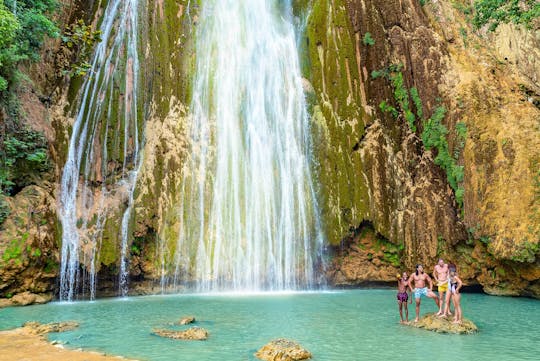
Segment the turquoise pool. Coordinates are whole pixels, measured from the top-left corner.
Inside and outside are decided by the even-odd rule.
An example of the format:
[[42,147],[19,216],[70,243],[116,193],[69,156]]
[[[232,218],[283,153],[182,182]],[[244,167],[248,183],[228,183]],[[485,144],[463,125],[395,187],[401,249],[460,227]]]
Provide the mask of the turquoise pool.
[[[394,290],[348,290],[346,291],[269,294],[172,295],[136,297],[124,299],[107,299],[91,302],[58,303],[0,310],[0,328],[5,329],[16,327],[29,320],[44,322],[75,320],[82,324],[76,331],[50,335],[50,339],[66,342],[68,347],[90,349],[150,361],[184,360],[233,361],[255,360],[253,353],[272,338],[284,337],[296,340],[313,353],[313,361],[398,360],[538,360],[540,356],[540,302],[534,299],[493,297],[481,294],[463,294],[463,315],[473,320],[481,330],[477,335],[443,335],[399,325]],[[168,340],[150,334],[153,327],[179,328],[171,324],[186,315],[194,315],[199,320],[198,325],[210,331],[210,338],[205,342]],[[434,303],[430,300],[423,305],[422,312],[436,311]],[[414,318],[414,308],[410,306],[410,318]]]

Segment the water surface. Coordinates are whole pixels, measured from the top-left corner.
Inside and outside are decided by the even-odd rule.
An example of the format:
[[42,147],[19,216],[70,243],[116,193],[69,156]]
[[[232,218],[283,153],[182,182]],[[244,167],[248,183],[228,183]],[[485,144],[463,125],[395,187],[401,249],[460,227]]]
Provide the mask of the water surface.
[[[446,335],[400,326],[394,290],[351,290],[347,291],[307,293],[191,295],[149,296],[124,299],[109,299],[90,302],[58,303],[0,310],[0,328],[5,329],[15,327],[28,320],[44,322],[75,320],[82,323],[79,329],[59,334],[51,334],[50,339],[67,342],[68,347],[99,350],[105,352],[148,361],[191,360],[227,361],[255,360],[253,353],[272,338],[283,337],[294,339],[313,353],[313,361],[392,360],[396,359],[427,360],[537,360],[540,353],[540,303],[536,300],[521,298],[506,298],[475,294],[464,294],[463,299],[464,316],[473,320],[481,330],[477,335]],[[181,328],[170,324],[187,315],[194,315],[200,321],[196,324],[210,331],[210,338],[204,342],[170,340],[151,335],[151,329],[155,327]],[[435,312],[435,304],[424,301],[422,312]],[[410,307],[411,315],[414,319],[414,308]]]

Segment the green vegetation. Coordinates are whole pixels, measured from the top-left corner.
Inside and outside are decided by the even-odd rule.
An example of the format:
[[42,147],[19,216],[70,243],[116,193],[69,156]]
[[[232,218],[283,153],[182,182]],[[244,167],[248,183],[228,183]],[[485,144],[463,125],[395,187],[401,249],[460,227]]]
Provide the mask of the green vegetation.
[[[406,121],[411,132],[416,133],[417,128],[415,123],[417,119],[421,121],[423,126],[423,130],[421,136],[425,149],[428,151],[434,148],[438,151],[433,163],[441,167],[446,172],[448,183],[454,191],[456,200],[460,208],[462,208],[464,191],[460,184],[463,180],[463,166],[459,166],[457,163],[461,149],[463,148],[466,136],[466,127],[464,123],[457,123],[456,130],[458,140],[454,157],[450,154],[448,142],[447,138],[448,130],[442,122],[446,114],[446,109],[442,106],[438,106],[429,119],[424,119],[422,102],[415,87],[408,89],[405,85],[403,75],[401,71],[402,66],[393,64],[388,67],[388,68],[372,72],[372,78],[384,77],[389,80],[394,91],[394,100],[399,107],[399,111],[393,106],[384,101],[380,103],[379,107],[384,112],[389,112],[394,118],[398,118],[399,114],[402,113]],[[409,96],[416,109],[416,116],[410,104]]]
[[[392,65],[389,67],[381,71],[372,71],[372,78],[385,77],[390,81],[394,91],[394,96],[395,100],[398,104],[411,132],[416,133],[416,126],[415,124],[416,118],[410,106],[409,98],[409,94],[404,84],[403,75],[401,71],[402,65]],[[391,113],[394,118],[398,117],[399,113],[396,108],[384,101],[382,101],[379,106],[382,111]],[[417,90],[413,87],[410,92],[413,93],[417,96],[413,101],[418,109],[418,105],[421,104],[419,99]],[[421,110],[419,114],[423,114]]]
[[23,129],[4,136],[4,141],[0,149],[0,192],[10,195],[14,193],[16,189],[23,187],[32,183],[31,174],[44,172],[49,169],[49,162],[47,154],[47,142],[42,133],[27,129]]
[[11,240],[4,252],[2,259],[3,263],[7,263],[13,260],[17,265],[21,265],[22,263],[23,250],[24,250],[23,246],[27,239],[28,239],[29,235],[28,233],[23,233],[21,237],[16,239]]
[[21,75],[18,69],[18,65],[25,61],[37,62],[40,58],[40,49],[46,37],[58,37],[60,31],[55,24],[49,17],[58,7],[58,0],[0,0],[0,100],[5,103],[9,90],[12,85],[16,84]]
[[474,4],[475,11],[475,15],[473,19],[473,24],[477,29],[487,24],[489,31],[493,31],[502,23],[511,23],[524,25],[525,27],[530,28],[534,20],[540,18],[540,2],[536,0],[476,0]]
[[440,166],[447,173],[447,179],[449,184],[455,192],[456,200],[460,208],[462,208],[463,202],[463,197],[464,189],[458,184],[463,181],[463,166],[457,165],[457,160],[450,153],[446,135],[448,134],[448,130],[442,123],[446,113],[446,109],[440,105],[435,110],[431,118],[424,122],[424,129],[422,133],[422,140],[427,151],[433,148],[437,149],[437,155],[434,160],[434,163]]
[[518,246],[519,248],[518,250],[512,258],[513,261],[520,262],[524,263],[525,262],[531,263],[535,261],[537,256],[540,252],[540,243],[535,243],[528,241],[526,241]]
[[[21,188],[34,182],[35,174],[49,170],[49,164],[47,154],[47,142],[41,133],[25,128],[21,120],[21,113],[17,90],[22,79],[29,79],[19,70],[20,66],[39,61],[41,48],[47,37],[58,37],[59,31],[51,16],[59,8],[59,2],[55,0],[0,0],[0,107],[4,116],[1,120],[3,124],[0,134],[0,194],[13,195]],[[9,213],[9,208],[5,202],[0,201],[0,225]]]
[[11,213],[11,209],[10,209],[9,205],[2,194],[0,194],[0,225],[4,224],[3,223]]
[[51,259],[47,259],[46,264],[44,270],[46,273],[50,273],[57,269],[58,269],[59,265],[53,260]]
[[375,40],[374,40],[369,32],[366,32],[364,35],[363,40],[363,44],[366,45],[373,46],[375,44]]
[[70,70],[64,70],[65,73],[76,76],[84,76],[90,71],[92,66],[89,62],[95,44],[101,41],[101,30],[94,31],[90,25],[86,25],[82,19],[79,20],[66,29],[62,37],[62,41],[66,48],[70,49],[74,53],[72,60]]

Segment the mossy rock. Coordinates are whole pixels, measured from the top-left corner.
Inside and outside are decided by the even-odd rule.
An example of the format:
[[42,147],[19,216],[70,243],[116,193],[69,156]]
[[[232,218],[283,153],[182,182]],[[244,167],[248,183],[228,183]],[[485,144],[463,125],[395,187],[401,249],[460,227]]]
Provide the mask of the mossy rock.
[[473,334],[478,332],[478,327],[471,321],[467,319],[463,318],[461,323],[457,324],[452,322],[454,320],[451,318],[437,317],[435,313],[429,313],[424,316],[417,322],[411,322],[406,325],[410,326],[440,333],[465,334]]

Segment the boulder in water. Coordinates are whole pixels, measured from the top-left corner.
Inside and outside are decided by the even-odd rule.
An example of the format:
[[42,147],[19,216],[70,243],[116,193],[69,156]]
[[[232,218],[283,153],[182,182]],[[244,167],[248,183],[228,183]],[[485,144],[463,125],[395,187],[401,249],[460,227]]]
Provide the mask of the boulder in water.
[[185,325],[190,324],[196,321],[194,316],[187,316],[182,318],[181,318],[179,322],[177,322],[181,325]]
[[203,328],[197,327],[192,327],[188,329],[180,331],[175,330],[159,329],[154,329],[153,333],[158,336],[163,337],[174,339],[191,340],[206,340],[208,337],[208,331]]
[[461,323],[457,324],[452,322],[454,320],[451,318],[439,317],[433,313],[429,313],[424,316],[417,322],[411,322],[406,325],[418,328],[422,328],[428,330],[441,333],[466,334],[472,334],[478,332],[477,326],[471,321],[467,319],[463,318]]
[[308,359],[312,357],[311,353],[302,347],[298,343],[285,339],[281,338],[272,341],[264,346],[255,353],[256,357],[262,360],[269,361],[289,361],[304,360]]

